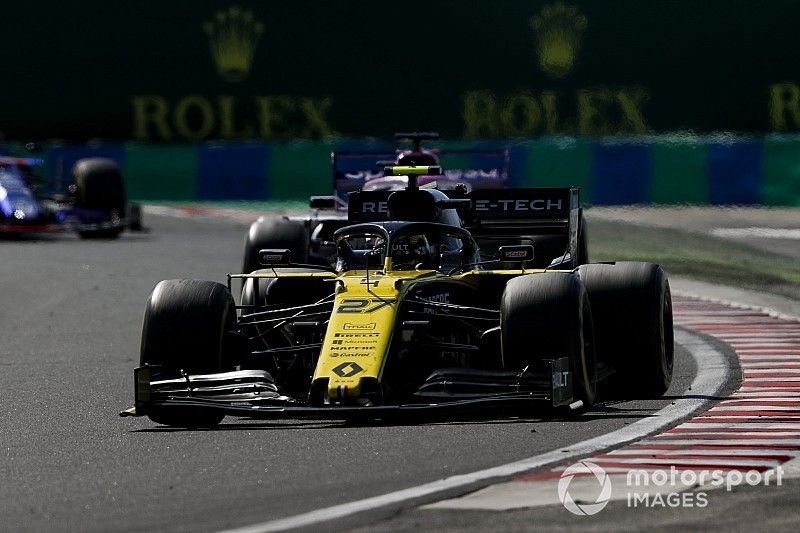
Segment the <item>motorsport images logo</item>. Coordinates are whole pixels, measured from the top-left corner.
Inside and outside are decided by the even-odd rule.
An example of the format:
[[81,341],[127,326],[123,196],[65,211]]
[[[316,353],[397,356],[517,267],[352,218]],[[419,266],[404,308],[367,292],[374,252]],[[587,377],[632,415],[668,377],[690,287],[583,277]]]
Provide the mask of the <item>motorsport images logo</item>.
[[[589,461],[580,461],[567,467],[562,474],[558,484],[558,494],[561,502],[567,510],[576,515],[583,516],[593,515],[605,508],[611,498],[612,488],[610,478],[601,467]],[[575,500],[569,489],[575,475],[588,476],[583,479],[589,480],[594,479],[597,483],[597,495],[593,503],[584,503],[581,499]],[[589,481],[590,487],[593,482]]]
[[[616,475],[615,481],[624,482],[623,492],[616,495],[624,494],[628,508],[705,508],[709,505],[708,490],[724,487],[728,493],[740,485],[759,486],[782,485],[784,470],[780,465],[774,469],[765,471],[753,470],[705,470],[679,469],[672,465],[667,469],[630,469],[624,474]],[[612,497],[612,486],[610,477],[603,468],[587,459],[573,464],[564,470],[558,484],[558,495],[561,502],[568,511],[578,516],[592,516],[604,509]]]

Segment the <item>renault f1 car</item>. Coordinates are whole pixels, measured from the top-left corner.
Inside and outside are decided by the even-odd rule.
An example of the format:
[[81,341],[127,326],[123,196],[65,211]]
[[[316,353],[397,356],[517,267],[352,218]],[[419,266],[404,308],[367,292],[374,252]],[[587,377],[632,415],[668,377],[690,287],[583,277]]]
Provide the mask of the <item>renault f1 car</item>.
[[440,138],[436,132],[396,133],[396,140],[412,142],[411,149],[399,149],[395,151],[338,151],[331,154],[332,177],[334,194],[330,196],[312,196],[309,201],[310,208],[314,210],[309,216],[264,216],[252,223],[245,237],[242,272],[250,272],[258,268],[258,251],[267,248],[290,248],[296,251],[295,260],[322,265],[333,265],[336,251],[332,238],[334,232],[347,224],[348,193],[360,190],[396,190],[405,188],[408,184],[405,176],[386,175],[383,168],[388,165],[440,165],[441,158],[451,163],[453,167],[436,176],[419,176],[417,185],[442,189],[505,188],[508,177],[509,156],[507,149],[491,150],[430,150],[422,148],[422,142]]
[[[263,249],[258,255],[263,268],[250,273],[229,275],[228,284],[186,279],[160,281],[145,307],[139,367],[134,370],[135,405],[122,416],[146,416],[156,422],[179,427],[215,426],[227,415],[261,419],[391,419],[398,417],[452,416],[488,408],[501,415],[533,413],[536,406],[572,412],[586,409],[594,402],[599,381],[609,383],[609,391],[618,397],[660,396],[669,388],[673,368],[672,306],[667,276],[660,266],[650,263],[577,264],[579,197],[578,189],[529,189],[475,190],[461,197],[415,187],[415,175],[437,173],[438,168],[394,167],[387,172],[408,176],[409,188],[401,191],[360,191],[350,194],[348,224],[335,232],[336,260],[334,267],[293,263],[290,249]],[[538,252],[526,235],[560,231],[568,236],[569,247],[542,268],[532,266]],[[239,306],[233,302],[231,279],[245,280]],[[490,257],[479,246],[476,237],[496,243]]]
[[0,157],[0,233],[33,233],[75,231],[83,238],[113,238],[118,236],[126,226],[134,230],[141,229],[141,211],[139,206],[128,203],[123,181],[119,169],[113,160],[100,158],[88,158],[77,161],[73,169],[73,180],[65,188],[36,176],[34,169],[44,163],[41,159],[28,158]]

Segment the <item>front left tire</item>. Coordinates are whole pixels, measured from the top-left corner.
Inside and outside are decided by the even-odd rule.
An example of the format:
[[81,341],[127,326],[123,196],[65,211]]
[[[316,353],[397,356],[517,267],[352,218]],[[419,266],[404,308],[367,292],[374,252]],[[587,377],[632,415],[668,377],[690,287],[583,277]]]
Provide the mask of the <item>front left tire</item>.
[[[140,353],[140,365],[160,365],[166,372],[179,376],[181,371],[190,374],[204,374],[220,372],[226,368],[226,333],[234,330],[236,325],[236,311],[233,299],[225,286],[214,282],[188,279],[164,280],[156,285],[148,300],[144,315]],[[225,415],[215,410],[196,408],[175,407],[155,409],[147,415],[154,422],[171,426],[186,427],[213,427],[221,422]]]

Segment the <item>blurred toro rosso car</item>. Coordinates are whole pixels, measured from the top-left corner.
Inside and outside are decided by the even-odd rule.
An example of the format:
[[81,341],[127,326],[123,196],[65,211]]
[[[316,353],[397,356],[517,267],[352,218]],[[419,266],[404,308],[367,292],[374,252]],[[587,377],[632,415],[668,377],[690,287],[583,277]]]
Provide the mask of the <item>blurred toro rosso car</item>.
[[65,187],[37,176],[35,169],[43,164],[43,160],[31,158],[0,157],[0,234],[58,232],[69,230],[75,231],[83,238],[115,238],[127,227],[136,230],[141,228],[141,208],[127,201],[124,184],[118,166],[113,160],[102,158],[88,158],[77,161],[73,169],[71,182]]
[[407,177],[386,175],[383,168],[389,165],[439,166],[442,159],[452,163],[452,167],[435,176],[419,176],[418,186],[447,190],[459,188],[468,191],[474,188],[505,188],[508,177],[509,156],[507,150],[429,150],[422,147],[422,141],[439,139],[439,134],[432,132],[396,133],[395,139],[412,142],[411,148],[392,151],[338,151],[331,154],[332,177],[334,194],[330,196],[311,196],[309,203],[313,211],[310,216],[262,216],[251,225],[245,237],[242,272],[249,272],[258,268],[258,251],[265,248],[288,248],[297,251],[296,260],[316,264],[331,265],[336,254],[332,236],[335,231],[347,224],[348,193],[360,190],[397,190],[407,187]]
[[[252,418],[381,419],[452,416],[487,409],[496,414],[527,416],[543,408],[577,413],[593,405],[599,385],[618,398],[655,397],[667,391],[673,372],[672,304],[667,276],[660,266],[650,263],[578,264],[579,194],[578,189],[478,189],[462,195],[416,187],[415,175],[437,174],[438,167],[387,168],[387,175],[406,175],[408,188],[398,191],[356,191],[349,196],[347,224],[334,232],[335,266],[297,264],[288,249],[260,250],[261,270],[229,276],[227,286],[209,281],[183,279],[161,281],[149,297],[144,316],[139,367],[134,370],[135,402],[122,416],[147,416],[156,423],[185,427],[215,426],[227,415]],[[547,268],[533,267],[538,251],[527,234],[539,235],[545,226],[568,234],[568,247],[557,256],[544,258]],[[240,305],[235,305],[231,292],[231,278],[244,280]],[[496,242],[492,250],[481,250],[476,237]]]

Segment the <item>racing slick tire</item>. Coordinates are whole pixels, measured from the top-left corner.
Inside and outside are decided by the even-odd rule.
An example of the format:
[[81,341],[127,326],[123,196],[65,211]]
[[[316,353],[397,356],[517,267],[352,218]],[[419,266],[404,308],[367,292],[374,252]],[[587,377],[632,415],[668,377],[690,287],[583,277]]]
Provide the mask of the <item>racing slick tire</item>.
[[242,273],[249,273],[261,267],[258,258],[258,252],[262,249],[288,249],[292,251],[293,261],[299,263],[307,262],[308,256],[309,237],[305,225],[302,221],[289,220],[281,217],[260,217],[256,222],[252,223],[246,236],[244,247]]
[[581,266],[578,271],[589,296],[595,320],[595,336],[598,358],[613,365],[617,371],[613,393],[626,397],[654,398],[662,396],[668,389],[672,378],[674,362],[674,349],[672,304],[669,284],[666,273],[659,265],[643,262],[620,262],[611,264],[593,264]]
[[510,280],[503,293],[500,307],[501,347],[504,369],[521,369],[534,360],[568,357],[573,375],[573,393],[575,398],[582,401],[585,409],[594,403],[596,391],[596,360],[594,347],[593,318],[588,295],[579,278],[574,273],[548,272],[539,274],[521,276]]
[[[189,374],[203,374],[219,372],[225,368],[225,346],[226,332],[232,331],[236,324],[236,311],[233,299],[225,286],[215,282],[188,279],[162,280],[154,289],[147,303],[143,322],[140,364],[160,365],[170,369],[181,370]],[[225,415],[217,411],[198,408],[162,408],[147,415],[154,422],[171,426],[188,427],[211,427],[220,423]]]
[[[110,221],[119,220],[127,215],[127,200],[124,182],[119,168],[115,160],[104,158],[87,158],[78,160],[73,168],[74,184],[74,199],[76,208],[100,211],[106,215]],[[80,237],[86,239],[110,239],[117,238],[125,227],[120,223],[113,227],[83,230],[77,231]]]

